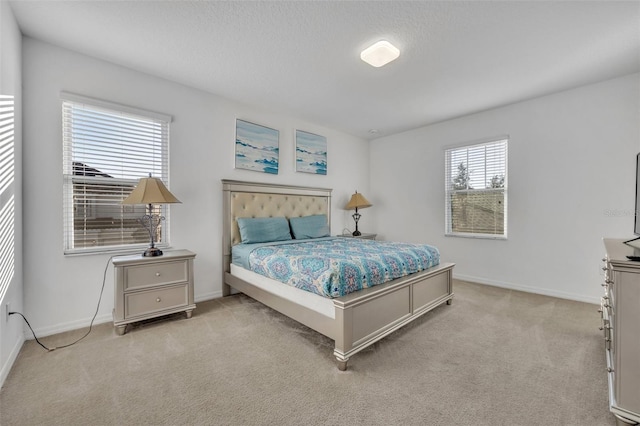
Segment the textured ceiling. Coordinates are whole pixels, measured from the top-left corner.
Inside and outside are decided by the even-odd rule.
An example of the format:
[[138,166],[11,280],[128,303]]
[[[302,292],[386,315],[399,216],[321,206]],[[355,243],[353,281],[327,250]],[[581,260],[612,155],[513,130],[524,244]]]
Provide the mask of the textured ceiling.
[[[257,1],[54,1],[10,1],[24,35],[255,106],[290,115],[368,139],[391,134],[491,108],[639,71],[640,67],[640,2],[636,1],[438,1]],[[379,39],[387,39],[402,50],[400,58],[383,68],[374,68],[361,61],[358,52]],[[375,136],[369,133],[370,128],[379,130]]]

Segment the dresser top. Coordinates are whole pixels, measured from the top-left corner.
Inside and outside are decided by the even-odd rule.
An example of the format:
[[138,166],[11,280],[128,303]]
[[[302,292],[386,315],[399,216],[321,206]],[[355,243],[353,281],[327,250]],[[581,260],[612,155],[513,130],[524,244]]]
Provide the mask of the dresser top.
[[625,257],[629,255],[636,256],[640,256],[640,240],[633,241],[628,244],[624,244],[625,239],[618,239],[604,238],[604,243],[606,251],[607,257],[610,263],[627,267],[631,267],[640,268],[640,261],[632,261]]
[[172,261],[187,258],[194,258],[196,254],[188,250],[163,250],[163,256],[145,257],[141,254],[117,256],[113,257],[112,263],[117,266],[122,265],[155,262]]

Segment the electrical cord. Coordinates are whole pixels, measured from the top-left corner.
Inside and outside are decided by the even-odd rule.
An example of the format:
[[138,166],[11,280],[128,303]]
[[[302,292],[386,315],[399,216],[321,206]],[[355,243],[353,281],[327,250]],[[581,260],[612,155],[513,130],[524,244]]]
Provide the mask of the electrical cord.
[[100,293],[99,298],[97,305],[96,310],[91,320],[88,331],[82,336],[76,340],[70,343],[64,345],[51,348],[47,347],[39,341],[33,329],[29,323],[27,319],[22,313],[18,312],[8,312],[8,315],[12,315],[16,314],[21,316],[31,331],[37,343],[46,350],[50,352],[59,349],[65,348],[73,345],[84,339],[86,337],[91,333],[93,324],[98,313],[101,301],[103,294],[106,281],[106,276],[109,264],[114,256],[111,256],[106,263],[105,268],[103,274],[103,279]]

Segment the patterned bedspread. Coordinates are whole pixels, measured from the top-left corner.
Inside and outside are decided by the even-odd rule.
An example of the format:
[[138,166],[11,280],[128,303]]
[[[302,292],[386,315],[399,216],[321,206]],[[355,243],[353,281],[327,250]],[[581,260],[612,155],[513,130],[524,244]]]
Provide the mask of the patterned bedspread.
[[249,256],[249,264],[252,271],[284,283],[330,298],[339,297],[358,290],[380,284],[438,265],[440,258],[437,248],[423,244],[402,243],[346,238],[337,238],[319,241],[309,241],[260,247],[252,251]]

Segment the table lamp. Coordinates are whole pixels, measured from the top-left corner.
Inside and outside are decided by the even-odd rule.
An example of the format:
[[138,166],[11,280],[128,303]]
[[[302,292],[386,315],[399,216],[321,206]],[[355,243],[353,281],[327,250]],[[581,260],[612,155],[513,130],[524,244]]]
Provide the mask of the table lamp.
[[152,177],[149,173],[149,177],[140,179],[138,183],[129,196],[122,201],[122,204],[144,204],[148,205],[148,214],[142,216],[139,220],[143,227],[149,232],[150,240],[150,246],[143,254],[144,257],[162,256],[163,252],[159,249],[155,247],[154,237],[157,231],[158,226],[165,217],[153,213],[153,204],[158,204],[181,203],[166,187],[160,179]]
[[352,216],[355,222],[355,231],[351,234],[354,236],[360,236],[361,234],[358,229],[358,222],[361,216],[358,212],[359,207],[361,209],[373,206],[362,194],[356,191],[352,196],[350,200],[344,209],[350,210],[355,209],[355,212]]

